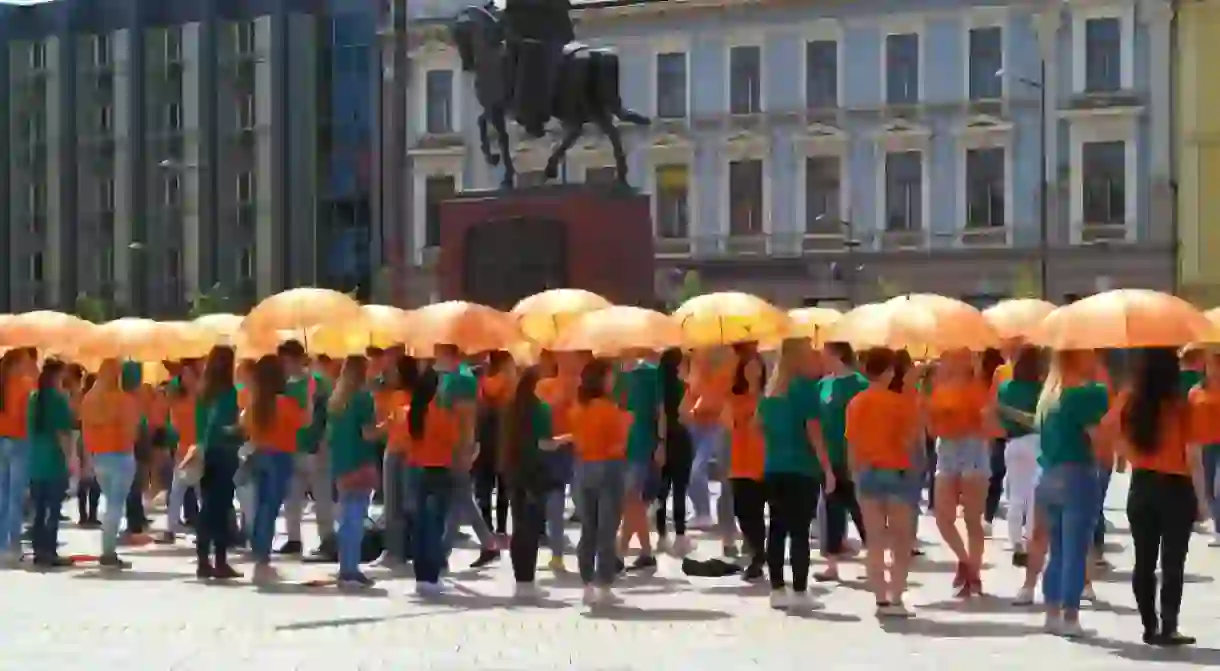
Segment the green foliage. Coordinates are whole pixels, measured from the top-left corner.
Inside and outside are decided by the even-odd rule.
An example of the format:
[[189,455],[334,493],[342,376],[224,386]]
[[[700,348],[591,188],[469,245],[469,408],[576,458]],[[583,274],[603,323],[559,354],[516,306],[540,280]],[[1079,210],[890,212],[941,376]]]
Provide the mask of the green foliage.
[[76,316],[94,323],[102,323],[113,319],[117,311],[114,300],[93,296],[83,292],[76,297],[74,308]]
[[191,298],[187,316],[192,319],[209,314],[231,312],[231,300],[218,282],[206,291],[197,294]]
[[1040,298],[1042,295],[1042,289],[1040,279],[1035,264],[1027,264],[1018,268],[1014,274],[1011,290],[1011,296],[1014,298]]
[[876,285],[878,297],[882,300],[887,300],[898,296],[908,292],[898,283],[881,276],[876,279]]
[[677,293],[677,302],[680,304],[705,292],[704,291],[699,273],[695,270],[688,270],[683,275],[682,280]]

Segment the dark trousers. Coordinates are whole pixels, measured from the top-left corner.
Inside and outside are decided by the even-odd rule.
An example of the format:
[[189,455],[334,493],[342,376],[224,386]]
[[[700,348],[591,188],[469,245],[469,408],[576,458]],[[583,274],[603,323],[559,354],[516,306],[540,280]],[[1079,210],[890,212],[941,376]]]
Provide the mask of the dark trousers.
[[985,505],[984,518],[987,523],[992,523],[997,513],[1006,475],[1006,466],[1005,457],[1006,441],[1002,439],[992,440],[990,456],[991,473]]
[[[1185,576],[1184,567],[1197,510],[1197,502],[1194,488],[1189,476],[1171,475],[1140,469],[1132,473],[1127,506],[1127,514],[1134,544],[1135,561],[1132,576],[1132,588],[1145,631],[1149,633],[1177,633]],[[1156,603],[1158,558],[1162,577],[1160,588],[1160,616],[1158,620]]]
[[196,549],[199,562],[206,563],[214,556],[216,565],[224,565],[227,561],[227,550],[231,541],[231,522],[234,511],[234,478],[238,465],[237,450],[218,446],[204,451],[204,467],[199,487],[202,506],[199,512],[196,527]]
[[935,499],[935,487],[937,464],[937,456],[935,439],[929,436],[924,437],[925,447],[925,462],[926,466],[925,478],[927,485],[928,494],[927,495],[928,509],[931,510]]
[[[510,493],[499,473],[497,461],[499,446],[499,410],[488,409],[481,414],[478,427],[480,450],[472,469],[472,481],[475,499],[481,515],[490,529],[499,534],[506,534],[509,508]],[[494,520],[493,517],[493,495],[494,497]]]
[[655,516],[655,521],[658,534],[661,538],[667,537],[667,502],[672,492],[673,504],[673,523],[675,534],[679,536],[686,535],[687,493],[691,474],[693,455],[688,451],[684,454],[667,454],[665,463],[660,472],[660,490]]
[[439,580],[441,572],[446,563],[446,552],[444,537],[448,517],[454,493],[454,478],[447,468],[425,468],[420,470],[415,490],[407,494],[413,498],[415,519],[413,540],[414,545],[413,560],[416,581],[436,584]]
[[826,518],[827,546],[824,550],[830,554],[838,554],[842,552],[847,529],[847,522],[849,514],[863,542],[866,537],[862,514],[856,494],[854,483],[851,479],[851,474],[843,467],[835,466],[833,470],[835,478],[835,490],[826,496]]
[[125,509],[126,515],[126,529],[128,533],[135,534],[145,533],[148,520],[145,514],[143,498],[144,488],[147,482],[147,465],[143,463],[137,463],[136,474],[128,493]]
[[514,577],[517,583],[529,583],[534,581],[539,547],[545,532],[545,505],[547,492],[537,489],[517,487],[512,491],[511,505],[513,528],[509,549]]
[[783,573],[787,549],[790,556],[793,589],[797,592],[807,591],[810,566],[810,528],[817,502],[818,482],[811,476],[784,473],[767,475],[765,481],[767,501],[771,511],[771,524],[769,529],[766,551],[769,577],[772,589],[780,589],[786,586]]
[[30,494],[33,513],[31,528],[31,543],[36,561],[57,557],[59,521],[60,512],[67,483],[60,479],[32,480],[30,484]]
[[765,514],[766,500],[766,489],[762,481],[739,478],[734,478],[730,482],[733,499],[734,514],[750,551],[752,564],[761,566],[767,561],[766,545],[767,531]]
[[85,478],[78,483],[76,493],[78,508],[78,522],[98,522],[98,511],[101,494],[101,489],[95,478]]

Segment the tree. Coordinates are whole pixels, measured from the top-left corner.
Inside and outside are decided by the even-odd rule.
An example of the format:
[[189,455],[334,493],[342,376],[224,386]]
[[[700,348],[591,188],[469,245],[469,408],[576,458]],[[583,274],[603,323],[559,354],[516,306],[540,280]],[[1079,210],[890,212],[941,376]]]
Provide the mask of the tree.
[[681,282],[676,295],[677,301],[680,305],[688,300],[704,293],[700,276],[697,270],[688,270],[683,273]]
[[876,279],[877,294],[881,300],[887,300],[898,296],[908,292],[898,283],[881,276]]
[[194,295],[190,300],[190,305],[187,316],[192,319],[209,314],[229,312],[231,308],[231,302],[227,294],[219,283],[215,283],[209,290]]
[[113,301],[98,297],[82,292],[76,298],[74,308],[76,316],[94,323],[102,323],[112,319],[117,311]]
[[1011,294],[1012,298],[1040,298],[1043,294],[1040,279],[1033,264],[1027,264],[1018,267],[1014,275],[1012,283]]

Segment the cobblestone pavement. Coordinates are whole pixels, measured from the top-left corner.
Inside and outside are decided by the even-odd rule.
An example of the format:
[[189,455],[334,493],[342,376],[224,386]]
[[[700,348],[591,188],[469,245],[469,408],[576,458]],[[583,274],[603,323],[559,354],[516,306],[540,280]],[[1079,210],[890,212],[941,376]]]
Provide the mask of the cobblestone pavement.
[[[901,663],[904,669],[1030,669],[1045,664],[1071,670],[1137,668],[1142,662],[1161,661],[1164,669],[1220,665],[1216,623],[1220,598],[1214,579],[1220,572],[1220,550],[1207,547],[1208,537],[1196,534],[1189,562],[1182,630],[1201,637],[1201,647],[1178,651],[1152,650],[1137,643],[1140,628],[1129,588],[1130,542],[1122,507],[1127,478],[1119,476],[1111,488],[1108,516],[1117,529],[1110,536],[1114,569],[1096,583],[1100,601],[1083,614],[1086,625],[1098,631],[1094,639],[1077,644],[1041,633],[1038,612],[1008,605],[1020,579],[1000,539],[989,540],[985,584],[994,596],[960,603],[949,594],[952,563],[943,547],[933,544],[916,569],[909,603],[919,611],[914,621],[880,625],[872,614],[872,600],[859,581],[864,567],[846,563],[844,573],[851,581],[825,591],[826,611],[799,618],[768,609],[766,586],[747,586],[738,579],[686,579],[675,560],[664,557],[656,576],[631,576],[622,582],[623,607],[592,616],[578,605],[580,590],[574,577],[557,577],[542,568],[539,582],[551,592],[549,600],[533,607],[514,603],[508,559],[481,572],[457,571],[449,595],[438,603],[422,603],[413,596],[413,581],[374,569],[369,573],[381,579],[375,590],[359,593],[287,585],[262,594],[247,583],[209,587],[194,581],[191,547],[148,546],[127,551],[133,570],[108,574],[84,567],[50,575],[17,570],[0,573],[0,669],[59,670],[86,665],[90,669],[160,670],[419,669],[466,670],[553,669],[609,670],[643,668],[688,669],[876,669]],[[64,534],[69,553],[96,550],[98,533],[70,528]],[[298,581],[327,576],[329,567],[280,562],[284,577]],[[467,548],[456,552],[454,566],[466,566],[475,554]],[[930,518],[922,518],[922,538],[937,538]],[[704,555],[717,549],[708,539],[699,547]]]

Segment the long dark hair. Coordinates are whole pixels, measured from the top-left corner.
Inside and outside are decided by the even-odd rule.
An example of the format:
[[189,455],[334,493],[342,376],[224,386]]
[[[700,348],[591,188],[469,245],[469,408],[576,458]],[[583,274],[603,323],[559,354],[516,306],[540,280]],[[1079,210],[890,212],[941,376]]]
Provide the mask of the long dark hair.
[[1164,411],[1181,405],[1179,364],[1176,351],[1169,348],[1149,348],[1139,351],[1130,388],[1130,396],[1122,418],[1123,431],[1128,441],[1136,451],[1142,454],[1150,454],[1156,450],[1165,420],[1174,421],[1173,416]]
[[15,369],[21,362],[25,350],[18,348],[7,350],[0,358],[0,411],[4,410],[5,406],[9,379]]
[[413,357],[403,354],[401,354],[396,357],[395,365],[397,376],[398,389],[409,393],[412,392],[420,376],[417,360]]
[[203,380],[200,398],[206,403],[212,402],[222,393],[234,388],[235,353],[233,348],[225,346],[216,346],[211,349],[205,361],[203,375]]
[[683,359],[683,351],[678,348],[670,348],[663,352],[658,363],[658,368],[661,391],[661,403],[668,432],[673,432],[683,426],[680,415],[680,407],[683,397],[685,386],[680,377],[680,369]]
[[577,391],[577,399],[579,403],[586,404],[596,399],[606,397],[606,382],[611,370],[609,362],[603,359],[595,359],[588,362],[581,371],[579,385]]
[[37,394],[35,398],[35,404],[30,427],[31,432],[41,431],[45,428],[48,411],[48,406],[51,401],[51,394],[58,393],[57,385],[66,365],[61,359],[50,358],[44,361],[37,382]]
[[995,370],[1005,363],[1005,360],[1002,353],[996,348],[986,348],[982,354],[980,367],[982,379],[988,382],[993,378]]
[[407,420],[409,433],[412,439],[421,440],[424,435],[428,410],[437,392],[439,381],[439,376],[434,368],[429,367],[420,373],[415,382],[410,403]]
[[255,426],[266,429],[274,420],[278,395],[283,393],[285,386],[285,376],[279,356],[272,354],[261,357],[255,364],[253,372],[252,398],[250,409]]
[[830,342],[825,345],[826,352],[836,358],[844,365],[850,368],[856,367],[857,363],[857,357],[855,351],[849,343],[845,342]]
[[541,375],[536,367],[531,366],[522,370],[519,374],[513,396],[502,417],[500,448],[502,458],[501,463],[503,472],[508,472],[516,468],[522,451],[530,446],[526,444],[534,438],[533,425],[534,412],[539,402],[536,393],[536,386]]
[[767,368],[760,355],[756,352],[745,352],[739,355],[735,370],[733,383],[731,389],[731,394],[738,396],[750,394],[749,381],[746,376],[746,369],[751,362],[755,362],[759,365],[760,375],[758,389],[759,393],[766,388],[767,380]]
[[1032,345],[1023,345],[1018,352],[1012,370],[1012,380],[1034,383],[1041,382],[1045,377],[1045,363],[1042,350]]
[[888,390],[899,394],[904,393],[906,378],[909,372],[913,368],[914,363],[912,358],[908,351],[902,349],[895,351],[893,359],[893,378],[888,386]]

